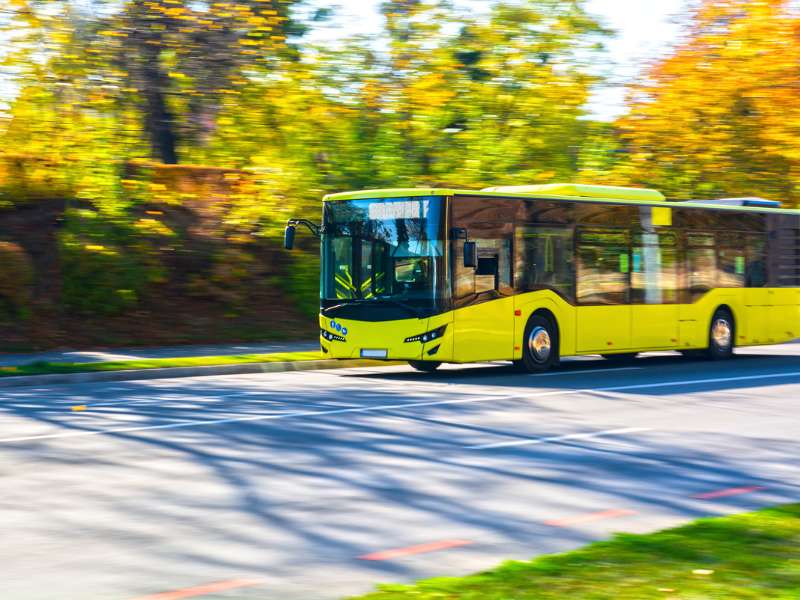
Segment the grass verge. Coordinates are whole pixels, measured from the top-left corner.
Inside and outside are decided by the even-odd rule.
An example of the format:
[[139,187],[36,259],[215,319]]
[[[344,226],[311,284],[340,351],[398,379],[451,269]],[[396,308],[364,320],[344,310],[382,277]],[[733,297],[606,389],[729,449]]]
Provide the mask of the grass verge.
[[604,599],[625,600],[659,598],[675,600],[726,599],[800,599],[800,504],[796,504],[728,517],[703,519],[682,527],[646,535],[620,534],[610,541],[591,544],[585,548],[564,554],[546,556],[527,562],[508,562],[491,571],[459,578],[439,578],[422,581],[414,585],[383,585],[375,592],[352,600],[457,600]]
[[294,352],[225,356],[192,357],[129,360],[91,363],[53,362],[40,361],[25,365],[0,367],[0,377],[79,373],[88,372],[100,372],[185,367],[214,366],[261,363],[321,360],[322,356],[320,352]]

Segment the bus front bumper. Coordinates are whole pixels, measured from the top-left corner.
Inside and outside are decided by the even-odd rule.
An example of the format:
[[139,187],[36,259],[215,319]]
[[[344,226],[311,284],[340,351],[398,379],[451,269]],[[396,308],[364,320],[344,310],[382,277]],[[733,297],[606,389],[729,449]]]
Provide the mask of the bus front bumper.
[[379,322],[372,322],[327,318],[320,314],[320,344],[324,358],[345,359],[366,359],[400,361],[419,360],[444,361],[450,359],[452,354],[452,330],[447,316],[443,315],[429,318]]

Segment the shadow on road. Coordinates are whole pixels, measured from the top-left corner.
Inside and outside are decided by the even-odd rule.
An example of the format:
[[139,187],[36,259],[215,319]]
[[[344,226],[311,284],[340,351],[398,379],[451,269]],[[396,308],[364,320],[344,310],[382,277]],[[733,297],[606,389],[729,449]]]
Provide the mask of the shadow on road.
[[688,359],[679,355],[648,355],[617,365],[599,358],[587,357],[565,359],[559,367],[543,374],[522,374],[510,364],[502,363],[455,366],[425,374],[410,370],[383,372],[342,372],[341,377],[359,379],[376,379],[395,382],[429,382],[433,384],[496,385],[513,388],[556,389],[583,389],[621,386],[652,385],[641,390],[648,395],[669,395],[683,393],[730,390],[777,385],[784,385],[800,382],[800,356],[740,353],[730,361],[720,362]]
[[[366,552],[430,541],[430,537],[466,537],[478,543],[462,551],[524,555],[562,550],[584,543],[597,534],[579,528],[554,530],[543,522],[550,517],[596,508],[631,508],[642,514],[695,518],[715,510],[693,495],[740,485],[765,486],[769,503],[797,499],[798,490],[760,467],[797,455],[797,442],[729,433],[696,433],[692,437],[627,434],[615,435],[614,444],[569,441],[480,452],[464,449],[483,435],[509,434],[486,423],[490,414],[508,409],[524,435],[547,433],[549,423],[562,425],[575,420],[568,397],[545,406],[532,402],[513,405],[491,402],[422,406],[384,411],[290,417],[288,413],[419,402],[471,394],[470,386],[498,386],[520,395],[525,391],[632,385],[664,381],[715,380],[646,390],[646,396],[684,396],[695,392],[800,383],[800,357],[751,355],[726,363],[689,362],[677,357],[647,357],[634,364],[644,369],[590,374],[606,362],[565,362],[560,374],[548,377],[518,375],[506,367],[466,368],[425,375],[409,372],[339,372],[304,380],[302,374],[281,378],[214,378],[4,390],[0,394],[5,421],[0,427],[0,446],[8,491],[2,505],[25,503],[59,547],[86,553],[86,545],[117,544],[123,557],[135,557],[132,573],[146,581],[159,581],[187,565],[213,572],[253,572],[277,579],[302,569],[365,568],[395,579],[417,577],[427,572],[416,561],[364,562],[356,558]],[[269,415],[281,418],[177,429],[112,432],[101,436],[13,441],[4,440],[37,432],[53,434]],[[752,496],[726,498],[725,509],[745,510],[755,506]],[[768,373],[794,373],[782,379],[726,381],[727,377],[759,376]],[[87,412],[70,412],[74,404],[87,404]],[[10,529],[6,540],[19,540]],[[51,559],[44,549],[38,559]]]

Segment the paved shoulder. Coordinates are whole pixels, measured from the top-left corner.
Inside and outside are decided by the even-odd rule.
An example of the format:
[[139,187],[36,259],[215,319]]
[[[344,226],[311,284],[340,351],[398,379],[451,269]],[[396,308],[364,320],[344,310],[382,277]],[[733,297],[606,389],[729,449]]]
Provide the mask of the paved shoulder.
[[40,362],[78,362],[83,363],[162,358],[174,358],[276,353],[281,352],[299,352],[316,350],[320,347],[318,341],[298,341],[296,342],[280,342],[214,345],[198,345],[140,348],[121,348],[98,350],[68,350],[34,353],[0,354],[0,366],[18,366]]

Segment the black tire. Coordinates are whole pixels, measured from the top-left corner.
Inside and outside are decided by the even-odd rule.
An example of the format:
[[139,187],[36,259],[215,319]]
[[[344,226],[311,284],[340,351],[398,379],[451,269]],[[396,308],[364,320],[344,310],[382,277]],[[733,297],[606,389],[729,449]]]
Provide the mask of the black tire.
[[718,308],[712,317],[709,329],[708,347],[706,351],[706,356],[712,360],[723,360],[732,358],[735,341],[735,323],[733,317],[729,309],[723,308]]
[[635,352],[631,352],[629,353],[624,353],[603,355],[602,354],[603,358],[613,364],[624,364],[632,362],[639,354]]
[[430,361],[422,361],[412,360],[408,362],[411,367],[418,371],[427,373],[431,373],[437,370],[441,366],[442,362]]
[[528,373],[540,373],[548,370],[559,363],[559,342],[557,326],[548,318],[542,315],[533,314],[527,323],[522,343],[522,359],[514,363],[521,370]]

